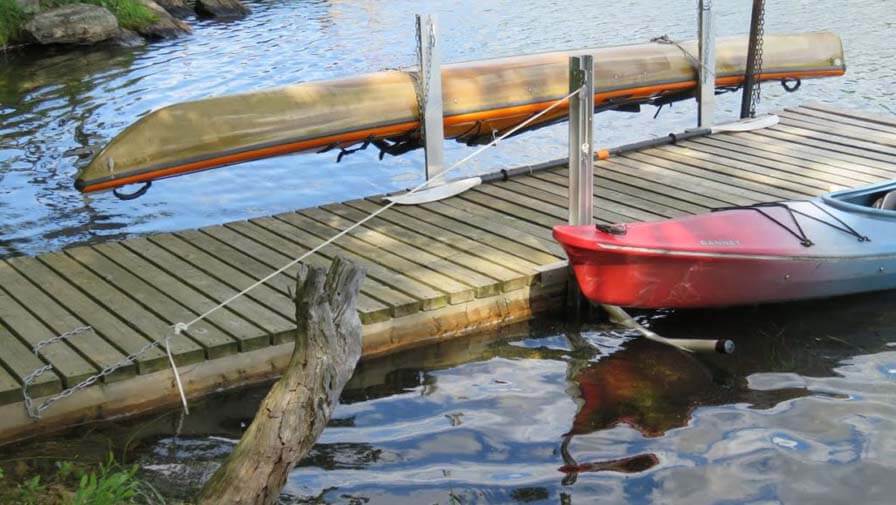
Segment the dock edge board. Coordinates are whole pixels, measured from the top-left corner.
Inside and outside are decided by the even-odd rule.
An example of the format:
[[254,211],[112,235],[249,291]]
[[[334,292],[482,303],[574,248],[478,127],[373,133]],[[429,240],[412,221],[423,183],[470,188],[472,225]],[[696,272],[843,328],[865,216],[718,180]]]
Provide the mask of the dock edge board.
[[[391,320],[364,325],[363,359],[370,359],[483,331],[494,330],[510,324],[531,319],[534,315],[556,309],[561,306],[566,288],[565,278],[553,277],[549,282],[441,308],[433,311],[419,312]],[[118,419],[178,406],[180,401],[171,371],[166,369],[127,380],[94,386],[54,403],[38,421],[27,416],[23,401],[0,406],[0,446],[39,436],[43,436],[95,421]],[[289,361],[293,347],[292,342],[178,367],[188,399],[198,399],[207,395],[263,383],[278,377]],[[35,398],[35,404],[39,404],[46,398]]]

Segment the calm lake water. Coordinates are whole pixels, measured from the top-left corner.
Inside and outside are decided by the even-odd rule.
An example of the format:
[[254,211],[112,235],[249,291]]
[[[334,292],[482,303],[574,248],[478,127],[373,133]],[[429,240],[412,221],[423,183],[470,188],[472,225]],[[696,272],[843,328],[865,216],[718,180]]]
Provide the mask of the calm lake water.
[[[679,40],[696,36],[695,0],[633,0],[624,4],[581,0],[514,1],[504,0],[443,2],[399,0],[385,2],[365,0],[337,1],[249,0],[254,13],[241,22],[192,21],[193,35],[136,49],[89,49],[52,55],[14,52],[0,56],[0,256],[37,253],[76,243],[143,232],[181,229],[274,213],[411,186],[422,178],[422,153],[378,161],[374,151],[358,153],[337,164],[333,153],[288,156],[160,182],[143,198],[129,202],[118,201],[110,194],[83,197],[71,187],[77,167],[88,161],[77,156],[86,148],[98,148],[148,111],[179,101],[411,65],[414,61],[414,13],[424,11],[439,15],[445,62],[552,50],[641,42],[664,33]],[[760,110],[772,110],[814,99],[881,113],[896,113],[896,45],[892,41],[896,20],[892,2],[871,0],[768,0],[767,31],[833,30],[843,37],[849,73],[843,78],[806,82],[800,92],[788,95],[776,84],[766,85]],[[654,120],[652,107],[639,114],[607,113],[599,115],[596,125],[599,145],[608,146],[694,126],[694,103],[678,103]],[[566,124],[520,136],[464,167],[467,174],[489,171],[566,156]],[[735,34],[747,32],[750,1],[716,2],[718,34]],[[735,118],[740,96],[729,95],[720,100],[719,117]],[[469,148],[449,142],[447,158],[455,161],[468,153]]]
[[[721,503],[894,503],[896,486],[896,339],[895,292],[819,302],[734,310],[650,313],[642,316],[657,331],[669,337],[733,338],[739,347],[735,356],[692,356],[592,323],[570,327],[556,318],[362,364],[319,443],[288,481],[283,503]],[[413,12],[430,11],[440,16],[446,61],[642,41],[661,34],[690,39],[695,31],[694,1],[636,0],[620,5],[580,0],[527,2],[297,1],[250,1],[254,14],[239,22],[193,21],[194,35],[137,49],[94,48],[56,54],[12,53],[0,56],[0,256],[37,253],[76,243],[218,223],[407,187],[421,179],[421,153],[378,161],[374,152],[359,152],[336,165],[335,155],[295,155],[159,182],[144,198],[124,203],[109,195],[82,196],[71,188],[82,148],[97,148],[149,110],[183,100],[408,65],[414,60]],[[101,456],[108,449],[143,466],[145,475],[170,496],[185,495],[229,452],[266,391],[266,387],[198,402],[175,438],[176,413],[78,431],[72,437],[2,449],[0,457],[63,458]],[[786,95],[777,84],[764,87],[761,111],[814,100],[881,113],[896,113],[896,11],[890,1],[768,1],[767,31],[834,30],[844,38],[849,72],[845,78],[805,82],[799,93]],[[652,120],[652,112],[599,114],[596,129],[601,145],[614,145],[694,125],[694,104],[681,102]],[[565,124],[512,139],[465,169],[468,174],[565,156]],[[720,34],[746,32],[750,2],[716,2]],[[739,97],[722,97],[719,115],[734,118]],[[450,143],[449,161],[467,155],[468,148]]]
[[[363,363],[348,386],[330,424],[310,454],[291,475],[280,503],[401,504],[543,503],[796,504],[893,504],[896,484],[896,318],[892,310],[896,292],[803,304],[733,310],[646,314],[641,320],[668,337],[734,338],[739,346],[735,356],[695,356],[593,323],[571,325],[558,318],[429,347]],[[268,388],[262,387],[193,403],[177,437],[178,413],[80,430],[69,437],[7,449],[6,453],[40,459],[101,457],[110,449],[120,458],[140,463],[145,477],[170,498],[189,496],[234,446]]]

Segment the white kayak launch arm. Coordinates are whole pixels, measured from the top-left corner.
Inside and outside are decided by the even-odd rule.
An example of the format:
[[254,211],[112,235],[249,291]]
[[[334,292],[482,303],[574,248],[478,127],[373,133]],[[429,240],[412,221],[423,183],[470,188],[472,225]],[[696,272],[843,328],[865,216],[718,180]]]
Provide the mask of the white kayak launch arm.
[[468,190],[482,183],[482,179],[479,176],[470,178],[449,182],[420,190],[415,192],[410,192],[399,195],[391,196],[385,198],[386,200],[399,205],[416,205],[438,201],[455,196]]
[[760,116],[712,126],[711,129],[712,133],[753,131],[774,126],[778,124],[780,119],[777,115],[771,114]]

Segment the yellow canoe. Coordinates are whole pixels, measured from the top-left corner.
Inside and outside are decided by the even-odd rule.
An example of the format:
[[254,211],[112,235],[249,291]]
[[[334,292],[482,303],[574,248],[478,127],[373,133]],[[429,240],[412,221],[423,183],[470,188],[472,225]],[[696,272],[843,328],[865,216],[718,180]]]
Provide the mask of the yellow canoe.
[[[124,130],[78,173],[75,187],[88,193],[282,154],[337,146],[344,147],[369,140],[417,143],[419,122],[414,71],[382,71],[336,80],[308,82],[275,89],[212,98],[172,105],[152,112]],[[697,54],[696,40],[679,44],[652,43],[539,54],[444,65],[442,69],[445,137],[472,143],[505,131],[544,109],[568,93],[568,56],[590,52],[595,57],[596,109],[604,110],[664,99],[674,100],[693,96],[697,78],[693,56]],[[827,31],[806,33],[765,35],[761,80],[800,79],[843,75],[846,69],[840,37]],[[719,38],[716,43],[717,88],[735,87],[741,84],[746,64],[747,36]],[[562,119],[568,112],[560,106],[533,123],[532,128]]]

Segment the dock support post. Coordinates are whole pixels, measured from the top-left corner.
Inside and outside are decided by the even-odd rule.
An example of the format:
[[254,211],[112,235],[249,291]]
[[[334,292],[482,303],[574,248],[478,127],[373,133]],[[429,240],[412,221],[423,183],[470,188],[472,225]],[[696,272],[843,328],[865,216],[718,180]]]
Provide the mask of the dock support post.
[[569,101],[569,225],[593,224],[593,127],[594,105],[593,55],[570,56],[569,71],[569,91],[582,90],[577,94],[572,96]]
[[[572,225],[589,225],[593,223],[593,150],[594,83],[593,60],[592,55],[570,56],[569,63],[569,92],[581,91],[569,98],[569,188],[568,192],[569,202],[568,222]],[[570,266],[567,296],[567,306],[573,315],[580,318],[583,306],[587,306]]]
[[698,71],[699,76],[698,83],[698,128],[710,128],[714,123],[716,71],[715,73],[715,32],[711,0],[698,0],[698,20],[699,24],[698,37],[699,66]]
[[443,145],[444,137],[442,87],[440,48],[437,35],[437,24],[434,16],[417,14],[416,19],[417,53],[419,67],[417,97],[423,136],[427,181],[445,170]]
[[756,79],[761,70],[761,58],[764,16],[764,0],[753,0],[748,44],[748,51],[743,86],[740,118],[743,119],[754,116],[759,93],[754,89],[759,85]]

